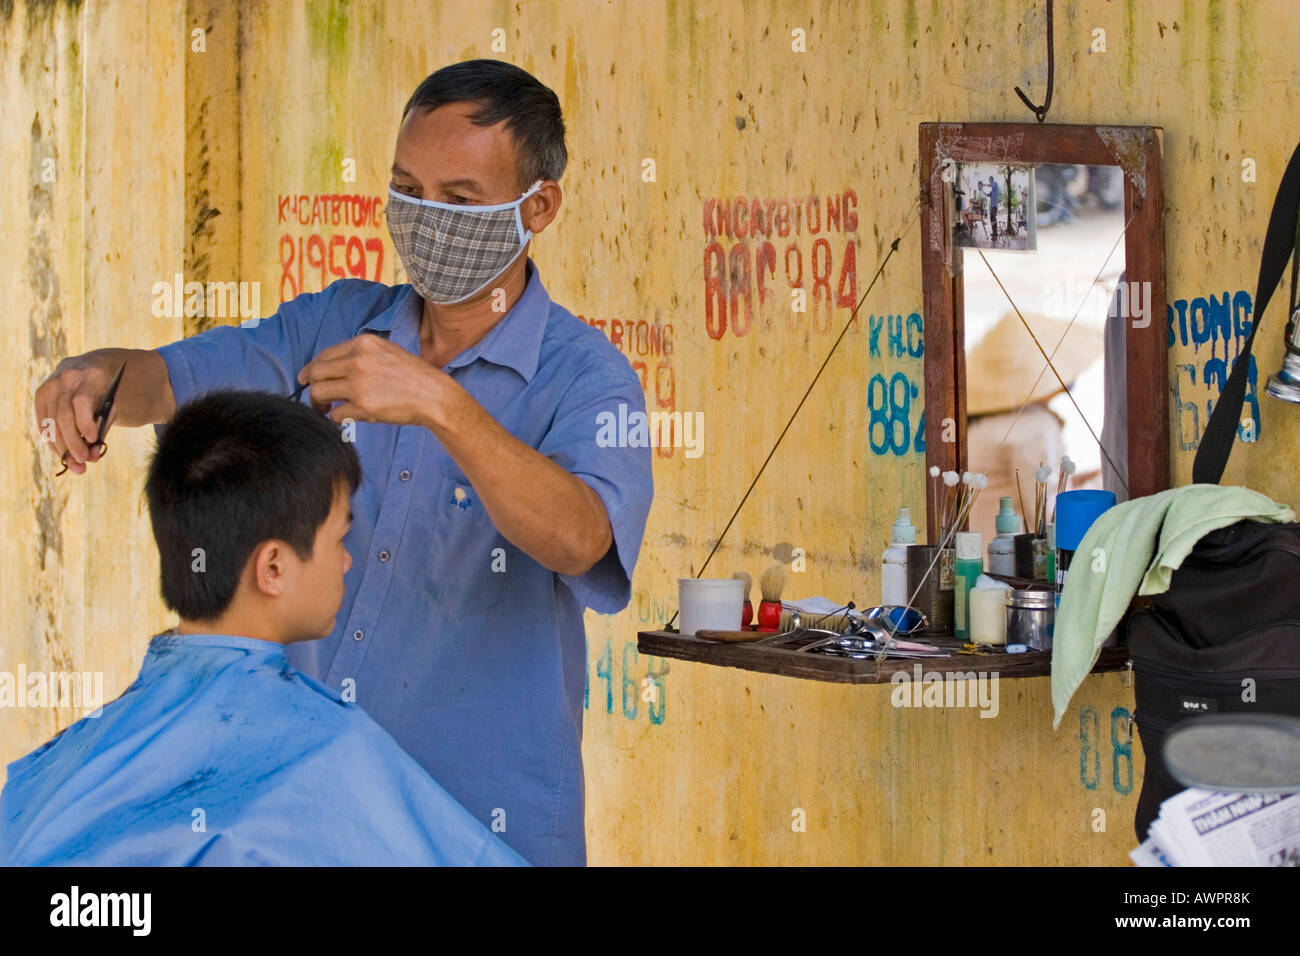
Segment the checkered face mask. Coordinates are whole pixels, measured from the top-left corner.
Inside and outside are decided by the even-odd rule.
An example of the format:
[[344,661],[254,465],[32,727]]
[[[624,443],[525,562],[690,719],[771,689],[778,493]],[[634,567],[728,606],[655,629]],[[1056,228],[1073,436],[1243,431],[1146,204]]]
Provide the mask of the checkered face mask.
[[522,202],[543,184],[540,179],[514,202],[483,206],[445,203],[415,199],[389,188],[390,202],[386,216],[391,237],[412,285],[423,299],[441,304],[452,304],[466,300],[484,289],[514,261],[532,236],[523,226],[519,210]]

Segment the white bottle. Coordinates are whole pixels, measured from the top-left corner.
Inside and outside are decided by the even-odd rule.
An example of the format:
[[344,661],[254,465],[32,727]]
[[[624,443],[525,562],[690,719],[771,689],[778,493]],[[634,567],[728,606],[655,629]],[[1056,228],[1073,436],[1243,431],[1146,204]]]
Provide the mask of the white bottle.
[[915,543],[916,531],[910,520],[910,509],[906,507],[898,508],[897,518],[892,530],[891,545],[883,552],[881,564],[882,574],[882,593],[881,604],[885,606],[903,606],[908,604],[907,581],[907,547]]

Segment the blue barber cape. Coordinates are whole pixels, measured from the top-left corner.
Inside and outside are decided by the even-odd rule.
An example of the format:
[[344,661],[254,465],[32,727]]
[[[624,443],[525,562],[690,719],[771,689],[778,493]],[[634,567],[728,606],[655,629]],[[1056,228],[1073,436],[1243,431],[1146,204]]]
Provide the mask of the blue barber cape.
[[137,681],[98,715],[85,717],[30,754],[10,764],[0,803],[0,863],[11,865],[522,865],[525,861],[462,807],[357,705],[288,665],[283,645],[252,638],[168,633],[153,638]]

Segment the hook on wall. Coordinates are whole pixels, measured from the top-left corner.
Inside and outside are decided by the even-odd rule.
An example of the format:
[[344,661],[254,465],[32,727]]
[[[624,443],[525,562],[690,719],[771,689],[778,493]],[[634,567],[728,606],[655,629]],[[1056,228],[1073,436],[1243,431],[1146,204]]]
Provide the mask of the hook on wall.
[[1052,97],[1054,76],[1053,23],[1053,0],[1046,0],[1047,7],[1046,20],[1047,48],[1047,88],[1045,102],[1040,106],[1035,106],[1018,86],[1013,89],[1027,107],[1035,114],[1039,123],[1042,124],[1050,107]]

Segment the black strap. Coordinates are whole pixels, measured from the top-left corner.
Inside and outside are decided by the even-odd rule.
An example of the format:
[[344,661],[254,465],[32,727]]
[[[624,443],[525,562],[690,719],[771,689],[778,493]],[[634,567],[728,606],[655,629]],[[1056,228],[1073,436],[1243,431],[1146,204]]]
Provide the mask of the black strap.
[[1229,375],[1218,401],[1214,407],[1198,447],[1193,466],[1193,483],[1215,484],[1219,482],[1231,452],[1243,406],[1252,346],[1266,307],[1284,272],[1297,238],[1297,218],[1300,205],[1300,145],[1291,157],[1281,181],[1268,224],[1253,309],[1252,329]]

